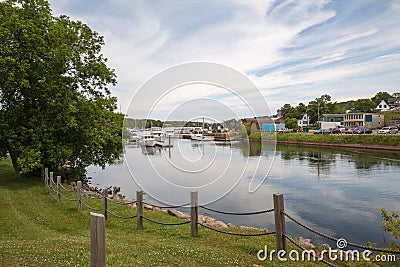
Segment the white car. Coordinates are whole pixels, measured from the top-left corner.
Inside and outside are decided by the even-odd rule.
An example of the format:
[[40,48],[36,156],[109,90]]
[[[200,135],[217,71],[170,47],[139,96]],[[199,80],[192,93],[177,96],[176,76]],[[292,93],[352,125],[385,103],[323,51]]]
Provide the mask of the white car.
[[379,130],[378,129],[378,134],[394,134],[398,133],[398,128],[394,126],[387,126],[389,127],[384,127]]
[[346,127],[342,125],[340,125],[336,127],[339,128],[340,132],[343,133],[346,131]]

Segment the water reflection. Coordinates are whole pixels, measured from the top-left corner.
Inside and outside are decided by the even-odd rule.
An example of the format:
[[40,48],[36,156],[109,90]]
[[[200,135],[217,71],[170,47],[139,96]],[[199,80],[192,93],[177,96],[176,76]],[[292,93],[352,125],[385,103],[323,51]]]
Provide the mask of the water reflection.
[[[380,165],[400,167],[400,153],[389,151],[364,150],[328,148],[322,147],[296,146],[281,144],[276,144],[276,153],[282,160],[292,161],[295,160],[304,161],[302,160],[308,161],[309,167],[318,170],[322,170],[327,173],[329,173],[330,168],[336,164],[336,160],[352,162],[356,169],[370,169]],[[262,144],[259,142],[253,142],[249,143],[244,143],[239,146],[242,153],[243,157],[269,156],[275,148],[275,146],[270,144]]]
[[161,156],[162,150],[162,148],[157,146],[153,147],[140,146],[142,154],[145,155],[150,155],[155,156],[153,155],[160,156]]
[[[246,211],[266,209],[272,207],[272,193],[282,192],[285,197],[285,208],[294,216],[314,228],[328,234],[346,238],[350,241],[361,243],[372,241],[383,247],[393,239],[382,231],[380,213],[375,209],[384,207],[390,210],[400,210],[400,197],[398,193],[400,188],[400,154],[391,152],[282,145],[254,143],[245,144],[241,143],[230,146],[217,146],[210,142],[193,142],[186,140],[175,140],[172,149],[129,147],[125,148],[129,165],[135,174],[145,178],[148,185],[155,188],[176,204],[188,203],[189,193],[167,188],[154,178],[156,174],[146,161],[152,160],[158,172],[183,186],[196,185],[210,179],[221,170],[228,158],[231,162],[227,171],[228,175],[225,180],[201,192],[200,197],[210,197],[240,171],[238,167],[245,163],[248,169],[244,176],[232,191],[221,199],[211,204],[214,208],[231,211]],[[108,166],[104,171],[91,167],[88,174],[93,177],[93,184],[101,186],[120,186],[123,194],[134,199],[136,190],[140,190],[128,171],[126,159],[122,165]],[[209,214],[219,219],[239,225],[247,225],[274,229],[273,216],[232,216]],[[210,173],[193,175],[171,171],[168,162],[172,161],[182,167],[187,167],[181,162],[182,154],[196,162],[190,162],[195,166],[203,166],[206,160],[214,160],[215,168]],[[288,222],[287,227],[291,234],[311,238],[317,241],[326,242]],[[250,195],[248,188],[254,172],[256,178],[263,182],[261,188]],[[264,182],[266,166],[274,158],[272,171]],[[148,195],[146,200],[157,202]],[[261,162],[257,161],[261,156]]]

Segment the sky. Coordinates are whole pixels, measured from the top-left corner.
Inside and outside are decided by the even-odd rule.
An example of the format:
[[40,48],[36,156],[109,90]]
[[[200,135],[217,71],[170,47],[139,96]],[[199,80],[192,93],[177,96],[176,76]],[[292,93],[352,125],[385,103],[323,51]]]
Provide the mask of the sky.
[[[132,117],[143,117],[144,113],[134,109],[142,100],[134,97],[147,83],[161,72],[178,65],[194,62],[208,62],[222,65],[235,70],[246,77],[258,88],[259,92],[242,89],[234,96],[231,91],[213,83],[182,86],[159,99],[155,92],[150,89],[140,95],[147,99],[156,99],[157,103],[147,115],[159,119],[186,119],[191,116],[202,115],[205,110],[215,118],[228,117],[234,113],[238,116],[268,115],[275,114],[277,109],[286,103],[296,105],[301,102],[306,103],[324,94],[329,94],[335,102],[361,98],[369,98],[379,91],[400,92],[400,0],[329,1],[325,0],[279,1],[239,0],[203,1],[105,0],[50,0],[51,7],[55,15],[64,14],[75,20],[80,20],[102,35],[106,43],[102,51],[108,59],[108,66],[116,70],[118,85],[111,88],[112,94],[118,97],[121,111]],[[263,99],[267,104],[246,110],[243,100],[237,95],[246,99]],[[188,107],[173,115],[171,110],[179,110],[183,102]],[[229,114],[222,110],[231,110]],[[166,92],[171,88],[163,88]]]

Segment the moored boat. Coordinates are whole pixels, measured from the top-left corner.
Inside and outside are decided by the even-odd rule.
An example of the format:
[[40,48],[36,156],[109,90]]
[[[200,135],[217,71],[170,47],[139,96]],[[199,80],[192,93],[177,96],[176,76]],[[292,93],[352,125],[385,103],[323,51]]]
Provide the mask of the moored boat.
[[156,140],[153,134],[146,132],[142,135],[142,138],[140,142],[140,144],[148,147],[154,147],[156,144]]
[[226,142],[230,142],[231,140],[230,134],[227,132],[223,132],[221,133],[215,133],[214,136],[214,141]]
[[196,130],[192,132],[190,136],[192,140],[202,141],[203,139],[203,135],[202,131]]

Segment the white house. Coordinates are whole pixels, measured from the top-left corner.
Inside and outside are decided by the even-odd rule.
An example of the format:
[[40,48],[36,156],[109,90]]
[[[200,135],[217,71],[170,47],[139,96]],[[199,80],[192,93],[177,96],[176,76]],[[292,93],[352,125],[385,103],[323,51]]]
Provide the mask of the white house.
[[303,114],[299,117],[298,118],[298,126],[301,127],[309,126],[310,124],[310,116],[307,114]]
[[376,110],[377,111],[382,112],[387,111],[391,110],[390,109],[389,105],[383,100],[377,105]]

